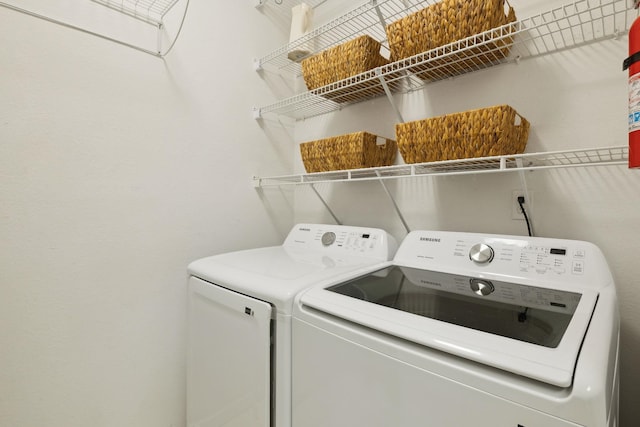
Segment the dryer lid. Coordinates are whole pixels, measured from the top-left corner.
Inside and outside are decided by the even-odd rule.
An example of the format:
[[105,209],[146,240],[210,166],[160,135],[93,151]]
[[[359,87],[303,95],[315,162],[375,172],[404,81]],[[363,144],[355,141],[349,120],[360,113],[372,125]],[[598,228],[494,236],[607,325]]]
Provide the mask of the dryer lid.
[[197,260],[191,263],[188,268],[189,273],[204,280],[237,292],[271,303],[277,311],[286,315],[290,314],[294,298],[297,293],[306,288],[332,278],[339,281],[355,277],[388,265],[397,248],[396,240],[382,229],[337,225],[313,224],[298,224],[292,228],[283,245],[236,251],[213,256]]
[[375,258],[338,254],[329,254],[318,251],[309,251],[281,246],[259,248],[217,255],[192,262],[188,269],[191,274],[204,280],[243,294],[269,302],[280,312],[290,314],[294,296],[302,290],[330,278],[345,280],[388,265],[388,261],[383,262]]
[[581,345],[597,300],[597,291],[572,292],[495,280],[491,280],[406,267],[393,266],[354,280],[329,287],[311,289],[302,296],[300,303],[356,323],[439,350],[560,387],[570,387]]

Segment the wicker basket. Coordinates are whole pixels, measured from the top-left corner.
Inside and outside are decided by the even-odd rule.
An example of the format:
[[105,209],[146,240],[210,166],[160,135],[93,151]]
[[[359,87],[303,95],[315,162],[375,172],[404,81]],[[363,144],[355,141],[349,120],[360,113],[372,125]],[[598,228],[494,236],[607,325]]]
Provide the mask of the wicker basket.
[[[353,133],[304,143],[300,144],[300,149],[304,165],[307,172],[318,172],[384,166],[392,165],[395,161],[397,146],[395,140],[385,139],[366,132]],[[384,140],[384,144],[377,144],[380,139]]]
[[308,89],[313,90],[387,64],[389,61],[380,54],[381,44],[369,36],[365,35],[319,53],[302,61],[302,69],[304,80]]
[[529,122],[508,105],[501,105],[492,107],[451,114],[419,121],[396,124],[396,136],[400,153],[406,163],[416,163],[515,154],[524,152],[529,132]]
[[[511,6],[505,13],[505,0],[444,0],[405,17],[387,26],[386,30],[391,52],[391,60],[395,61],[413,56],[513,22],[517,19],[514,10]],[[452,55],[436,63],[429,63],[430,67],[445,67],[454,62],[457,70],[471,68],[488,63],[494,63],[508,56],[513,40],[511,36],[502,38],[500,34],[492,34],[496,41],[482,44]],[[409,70],[416,72],[422,79],[432,79],[414,70]],[[513,32],[514,28],[509,26],[508,31]],[[446,68],[438,74],[446,73]]]

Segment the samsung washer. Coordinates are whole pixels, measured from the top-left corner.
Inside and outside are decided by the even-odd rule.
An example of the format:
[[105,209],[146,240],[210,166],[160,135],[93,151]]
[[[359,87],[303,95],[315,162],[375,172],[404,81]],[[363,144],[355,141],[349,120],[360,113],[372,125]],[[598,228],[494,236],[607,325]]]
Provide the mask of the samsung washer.
[[293,426],[299,427],[354,426],[380,427],[447,426],[562,427],[574,426],[609,427],[617,426],[619,319],[614,282],[604,257],[596,246],[582,241],[459,233],[419,231],[410,233],[401,244],[392,266],[351,280],[312,287],[296,298],[293,317]]
[[294,296],[300,291],[327,278],[346,279],[389,265],[397,247],[394,239],[383,230],[371,228],[312,224],[298,224],[290,232],[283,245],[228,253],[198,260],[189,265],[189,325],[187,371],[187,426],[195,427],[289,427],[291,423],[290,395],[291,377],[291,311]]

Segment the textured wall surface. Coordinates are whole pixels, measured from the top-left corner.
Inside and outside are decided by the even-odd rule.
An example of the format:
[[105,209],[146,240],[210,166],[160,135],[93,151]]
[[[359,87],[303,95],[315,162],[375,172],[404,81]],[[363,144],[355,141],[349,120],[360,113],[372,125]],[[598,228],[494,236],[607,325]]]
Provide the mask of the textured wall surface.
[[[163,60],[73,30],[0,8],[0,349],[0,425],[23,427],[91,426],[182,427],[184,422],[185,267],[194,258],[229,250],[279,243],[295,218],[300,221],[333,222],[310,189],[255,191],[250,176],[284,174],[303,169],[295,143],[362,129],[393,137],[396,116],[383,98],[289,126],[276,122],[255,122],[249,109],[290,94],[295,84],[277,76],[254,73],[250,61],[284,44],[289,28],[279,15],[254,10],[252,1],[194,1],[175,49]],[[627,37],[498,67],[430,85],[426,89],[395,98],[406,121],[507,102],[533,123],[527,152],[626,144],[627,86],[621,63],[626,56]],[[639,417],[640,371],[636,363],[640,350],[640,289],[637,285],[638,221],[640,202],[640,174],[622,166],[526,173],[526,180],[535,200],[531,213],[536,235],[593,241],[605,252],[617,282],[621,312],[621,426],[631,427]],[[511,193],[522,185],[515,173],[489,176],[422,178],[388,184],[411,228],[526,234],[525,222],[511,219]],[[318,186],[343,223],[387,228],[400,240],[406,233],[378,183]],[[511,0],[521,18],[558,6],[555,0]],[[318,22],[355,5],[352,1],[330,0],[317,9]],[[46,2],[68,9],[69,0]]]
[[[173,51],[163,60],[110,42],[0,7],[0,286],[0,425],[16,427],[180,427],[185,425],[185,367],[186,265],[193,259],[225,251],[280,243],[291,225],[291,205],[286,199],[271,197],[267,207],[251,184],[253,174],[291,172],[292,142],[285,136],[272,144],[251,115],[252,105],[272,99],[271,92],[252,68],[252,58],[283,42],[282,34],[247,2],[193,1],[181,36]],[[71,7],[65,2],[57,2],[61,8]]]

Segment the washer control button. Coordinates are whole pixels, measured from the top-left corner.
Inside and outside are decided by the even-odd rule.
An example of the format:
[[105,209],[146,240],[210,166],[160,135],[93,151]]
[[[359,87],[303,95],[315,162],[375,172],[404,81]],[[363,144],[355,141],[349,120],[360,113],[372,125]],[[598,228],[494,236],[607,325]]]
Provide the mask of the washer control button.
[[469,258],[473,261],[479,264],[484,264],[489,263],[493,260],[494,256],[494,251],[492,247],[488,245],[482,243],[478,243],[471,247],[469,254]]
[[584,262],[582,261],[573,261],[572,269],[572,273],[574,274],[581,275],[584,273]]
[[329,246],[333,244],[335,242],[336,238],[336,234],[333,232],[327,232],[322,235],[321,240],[323,245],[325,246]]
[[495,288],[491,282],[487,280],[477,279],[474,278],[470,280],[470,286],[473,292],[480,296],[486,296],[494,292]]

